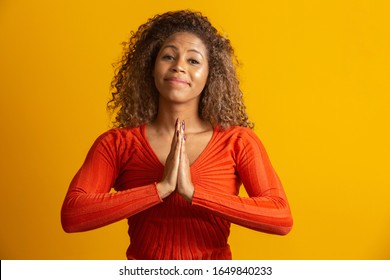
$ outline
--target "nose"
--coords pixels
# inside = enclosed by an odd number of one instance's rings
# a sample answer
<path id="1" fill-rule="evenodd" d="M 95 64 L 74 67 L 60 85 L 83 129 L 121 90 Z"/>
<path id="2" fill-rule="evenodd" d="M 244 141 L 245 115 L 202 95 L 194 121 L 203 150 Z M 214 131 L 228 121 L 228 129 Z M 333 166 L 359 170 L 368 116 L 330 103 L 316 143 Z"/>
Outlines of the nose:
<path id="1" fill-rule="evenodd" d="M 171 71 L 173 72 L 182 73 L 186 72 L 186 70 L 185 61 L 182 59 L 178 59 L 172 64 Z"/>

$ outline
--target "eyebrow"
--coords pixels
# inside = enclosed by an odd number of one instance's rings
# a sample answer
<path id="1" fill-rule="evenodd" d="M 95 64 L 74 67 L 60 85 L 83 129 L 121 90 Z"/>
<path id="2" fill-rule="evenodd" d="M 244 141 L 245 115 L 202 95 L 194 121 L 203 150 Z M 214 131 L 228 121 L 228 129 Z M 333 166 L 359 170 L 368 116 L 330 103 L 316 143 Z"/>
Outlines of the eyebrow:
<path id="1" fill-rule="evenodd" d="M 171 48 L 177 51 L 178 51 L 178 48 L 174 45 L 166 45 L 160 50 L 163 50 L 167 48 Z M 205 56 L 199 51 L 195 49 L 189 49 L 188 52 L 193 52 L 197 53 L 203 57 Z"/>

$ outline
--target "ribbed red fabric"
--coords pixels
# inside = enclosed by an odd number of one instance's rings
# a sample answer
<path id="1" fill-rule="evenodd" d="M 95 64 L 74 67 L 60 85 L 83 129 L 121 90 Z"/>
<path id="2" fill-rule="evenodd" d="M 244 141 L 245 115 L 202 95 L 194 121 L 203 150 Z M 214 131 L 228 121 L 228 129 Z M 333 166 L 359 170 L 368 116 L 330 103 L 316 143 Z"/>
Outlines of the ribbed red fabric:
<path id="1" fill-rule="evenodd" d="M 162 201 L 158 195 L 155 183 L 161 180 L 164 168 L 149 144 L 145 135 L 145 125 L 135 128 L 123 128 L 109 130 L 98 138 L 91 148 L 82 166 L 72 181 L 62 207 L 61 218 L 63 227 L 66 232 L 76 232 L 89 230 L 104 226 L 128 217 L 130 244 L 127 251 L 127 259 L 232 259 L 228 241 L 231 222 L 262 232 L 285 235 L 292 228 L 292 217 L 287 200 L 279 179 L 272 167 L 263 145 L 253 131 L 247 128 L 235 127 L 224 130 L 214 128 L 213 136 L 205 149 L 190 167 L 191 174 L 195 190 L 192 203 L 188 202 L 175 192 Z M 243 184 L 249 197 L 238 197 L 239 187 Z M 117 192 L 110 192 L 113 187 Z"/>

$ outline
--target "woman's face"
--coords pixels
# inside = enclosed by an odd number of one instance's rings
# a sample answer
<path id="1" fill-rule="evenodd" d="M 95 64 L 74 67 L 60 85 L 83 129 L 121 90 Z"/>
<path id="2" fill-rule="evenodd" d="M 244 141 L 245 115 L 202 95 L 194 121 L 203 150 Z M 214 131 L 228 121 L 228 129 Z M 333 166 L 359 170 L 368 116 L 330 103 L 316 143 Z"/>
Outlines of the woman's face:
<path id="1" fill-rule="evenodd" d="M 195 101 L 199 103 L 200 95 L 206 83 L 209 71 L 206 47 L 200 38 L 191 33 L 185 32 L 180 32 L 172 35 L 164 42 L 156 58 L 153 74 L 156 87 L 160 94 L 160 99 L 162 98 L 173 103 L 183 103 Z"/>

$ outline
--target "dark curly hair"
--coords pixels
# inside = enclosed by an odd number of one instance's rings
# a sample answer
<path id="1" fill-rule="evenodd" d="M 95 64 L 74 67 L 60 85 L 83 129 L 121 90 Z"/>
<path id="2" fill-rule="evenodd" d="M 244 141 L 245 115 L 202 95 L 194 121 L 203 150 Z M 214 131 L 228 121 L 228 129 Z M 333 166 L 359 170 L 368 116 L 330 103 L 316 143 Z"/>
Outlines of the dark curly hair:
<path id="1" fill-rule="evenodd" d="M 168 12 L 151 18 L 136 31 L 131 33 L 130 41 L 123 43 L 124 51 L 122 58 L 117 64 L 116 72 L 111 84 L 112 99 L 107 104 L 108 110 L 117 115 L 113 123 L 115 127 L 133 127 L 153 121 L 157 117 L 159 93 L 156 88 L 152 75 L 156 58 L 161 47 L 167 38 L 178 32 L 189 32 L 199 37 L 205 45 L 208 53 L 209 73 L 205 87 L 202 92 L 199 107 L 200 118 L 210 122 L 213 126 L 218 125 L 224 128 L 235 126 L 253 127 L 253 123 L 248 120 L 236 72 L 237 60 L 229 40 L 218 33 L 206 17 L 200 13 L 187 10 Z"/>

